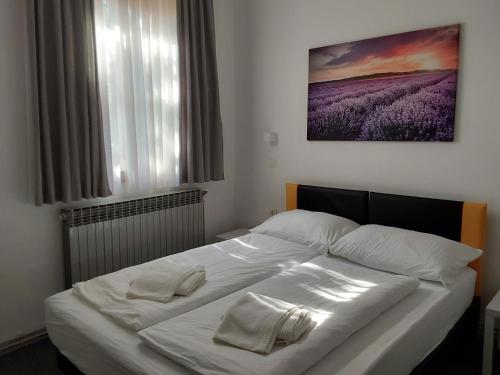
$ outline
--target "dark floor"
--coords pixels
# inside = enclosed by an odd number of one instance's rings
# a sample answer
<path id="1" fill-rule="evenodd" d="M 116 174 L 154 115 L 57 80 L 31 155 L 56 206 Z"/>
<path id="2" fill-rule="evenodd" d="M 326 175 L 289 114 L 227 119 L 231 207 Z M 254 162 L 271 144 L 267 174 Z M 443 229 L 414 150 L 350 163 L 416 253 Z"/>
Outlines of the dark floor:
<path id="1" fill-rule="evenodd" d="M 47 338 L 30 345 L 4 355 L 0 357 L 0 375 L 63 375 L 61 371 L 58 370 L 56 362 L 56 349 Z M 481 341 L 467 343 L 464 353 L 457 353 L 456 361 L 451 361 L 449 370 L 444 372 L 448 375 L 481 375 Z M 497 351 L 495 359 L 494 374 L 500 374 L 500 352 Z M 446 375 L 443 373 L 438 375 Z"/>
<path id="2" fill-rule="evenodd" d="M 64 375 L 61 371 L 58 370 L 56 362 L 56 349 L 52 344 L 49 339 L 43 339 L 27 346 L 6 354 L 0 357 L 0 375 L 7 375 Z"/>

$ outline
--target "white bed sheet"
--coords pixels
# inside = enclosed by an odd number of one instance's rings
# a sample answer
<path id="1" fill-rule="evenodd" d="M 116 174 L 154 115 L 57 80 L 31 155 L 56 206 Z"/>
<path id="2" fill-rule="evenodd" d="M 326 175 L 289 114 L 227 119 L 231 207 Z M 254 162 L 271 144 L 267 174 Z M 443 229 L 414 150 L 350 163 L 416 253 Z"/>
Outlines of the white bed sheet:
<path id="1" fill-rule="evenodd" d="M 342 345 L 328 354 L 306 373 L 315 375 L 320 374 L 407 374 L 440 343 L 469 305 L 473 296 L 475 272 L 468 268 L 460 274 L 454 287 L 450 291 L 437 283 L 423 281 L 415 292 L 346 340 Z M 46 304 L 46 323 L 50 338 L 63 354 L 84 372 L 90 374 L 184 374 L 189 372 L 144 345 L 135 332 L 122 328 L 73 295 L 69 290 L 51 298 Z"/>
<path id="2" fill-rule="evenodd" d="M 92 304 L 96 309 L 109 316 L 128 329 L 140 330 L 194 309 L 265 279 L 320 255 L 320 251 L 307 246 L 262 234 L 251 233 L 241 237 L 193 249 L 120 270 L 85 282 L 78 283 L 73 286 L 73 293 Z M 202 265 L 206 273 L 206 282 L 189 296 L 175 296 L 167 303 L 146 300 L 126 298 L 126 294 L 131 282 L 145 271 L 153 268 L 162 270 L 162 264 L 171 262 L 189 267 Z"/>
<path id="3" fill-rule="evenodd" d="M 335 350 L 331 352 L 313 367 L 308 370 L 307 374 L 314 375 L 334 373 L 340 375 L 366 374 L 375 375 L 399 375 L 408 374 L 431 352 L 439 345 L 472 302 L 476 277 L 476 272 L 470 268 L 465 268 L 457 278 L 455 283 L 451 289 L 446 289 L 441 283 L 421 280 L 419 288 L 404 300 L 382 314 L 368 325 L 354 334 L 342 345 Z"/>
<path id="4" fill-rule="evenodd" d="M 355 332 L 361 329 L 417 289 L 419 284 L 417 279 L 366 268 L 342 259 L 326 256 L 320 256 L 309 261 L 213 302 L 180 316 L 164 321 L 139 332 L 141 339 L 150 347 L 179 363 L 202 374 L 251 375 L 279 375 L 302 374 L 345 341 Z M 265 295 L 310 310 L 311 318 L 316 324 L 305 337 L 293 345 L 273 346 L 269 355 L 264 355 L 213 340 L 214 333 L 221 324 L 221 319 L 231 307 L 237 304 L 249 292 Z M 268 332 L 261 331 L 262 336 Z"/>

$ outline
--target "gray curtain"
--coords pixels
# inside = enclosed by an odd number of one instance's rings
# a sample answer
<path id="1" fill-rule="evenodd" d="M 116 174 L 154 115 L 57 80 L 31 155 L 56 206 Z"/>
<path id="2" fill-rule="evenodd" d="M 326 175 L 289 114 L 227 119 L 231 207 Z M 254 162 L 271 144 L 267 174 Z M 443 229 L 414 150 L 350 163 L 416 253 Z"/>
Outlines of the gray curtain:
<path id="1" fill-rule="evenodd" d="M 107 196 L 111 194 L 108 183 L 104 150 L 102 119 L 97 73 L 94 21 L 93 0 L 28 0 L 28 21 L 30 41 L 31 70 L 34 117 L 36 185 L 36 203 L 40 204 L 61 201 L 68 202 L 89 198 Z"/>
<path id="2" fill-rule="evenodd" d="M 215 39 L 214 13 L 212 0 L 177 0 L 177 9 L 180 74 L 180 183 L 196 183 L 224 179 L 223 158 L 223 145 L 222 126 L 220 112 Z"/>

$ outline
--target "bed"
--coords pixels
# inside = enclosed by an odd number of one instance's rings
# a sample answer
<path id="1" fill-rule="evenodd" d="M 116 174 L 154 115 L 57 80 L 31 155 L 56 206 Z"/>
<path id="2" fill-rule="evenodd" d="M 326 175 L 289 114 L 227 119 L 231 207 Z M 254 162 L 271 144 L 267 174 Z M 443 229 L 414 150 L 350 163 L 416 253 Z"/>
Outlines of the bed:
<path id="1" fill-rule="evenodd" d="M 477 321 L 482 274 L 482 265 L 480 259 L 463 271 L 457 284 L 450 291 L 434 282 L 422 282 L 416 291 L 355 333 L 306 372 L 310 374 L 386 374 L 425 373 L 438 368 L 458 343 L 474 332 Z M 486 205 L 480 204 L 393 195 L 291 184 L 287 184 L 286 191 L 286 209 L 300 208 L 331 213 L 349 218 L 361 224 L 374 223 L 431 233 L 463 242 L 483 250 L 486 219 Z M 46 305 L 46 322 L 50 338 L 60 351 L 59 359 L 60 367 L 67 373 L 82 371 L 86 373 L 137 374 L 177 374 L 188 373 L 186 369 L 145 346 L 134 331 L 125 329 L 66 291 L 48 299 Z"/>

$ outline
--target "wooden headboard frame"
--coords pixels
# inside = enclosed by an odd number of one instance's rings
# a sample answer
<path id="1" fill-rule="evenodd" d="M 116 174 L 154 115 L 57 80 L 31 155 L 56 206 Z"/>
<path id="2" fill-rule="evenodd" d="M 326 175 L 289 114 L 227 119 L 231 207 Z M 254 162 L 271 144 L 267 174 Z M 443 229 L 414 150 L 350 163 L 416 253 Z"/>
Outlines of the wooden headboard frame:
<path id="1" fill-rule="evenodd" d="M 487 206 L 485 203 L 462 202 L 461 211 L 462 212 L 461 221 L 460 242 L 475 248 L 485 250 L 486 236 Z M 298 208 L 298 190 L 299 184 L 291 183 L 286 183 L 286 210 L 290 210 Z M 480 296 L 482 288 L 484 269 L 484 256 L 469 264 L 477 273 L 475 289 L 475 296 Z"/>

